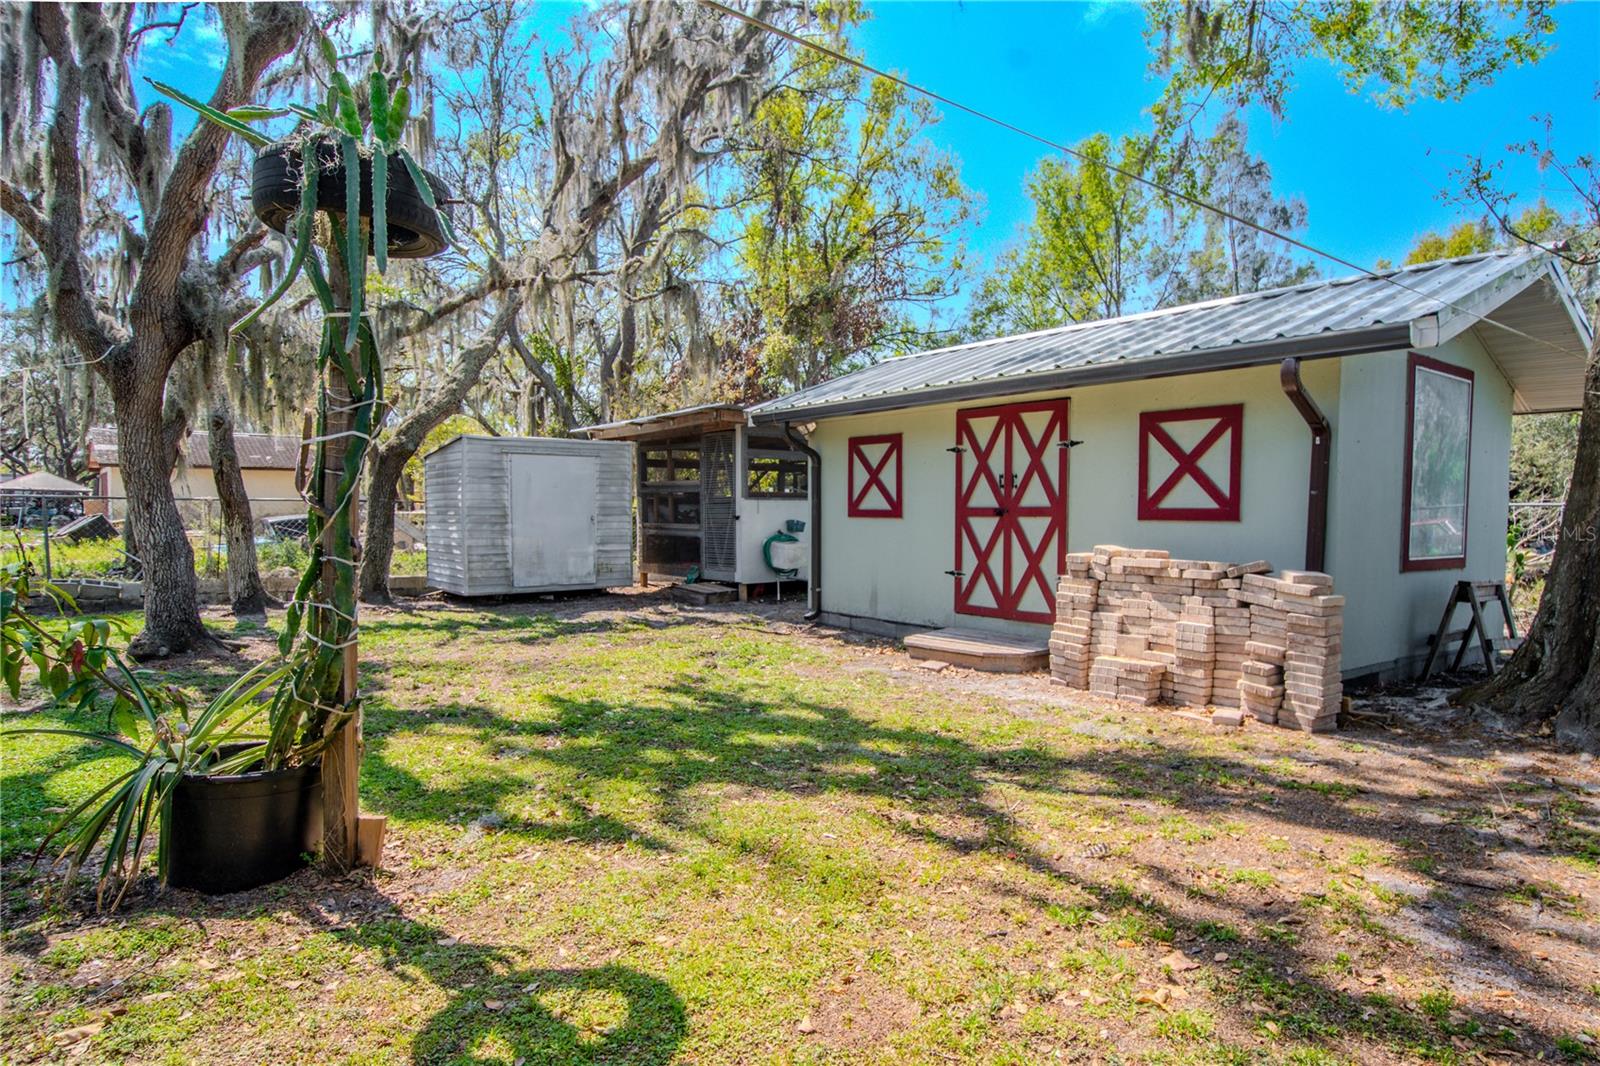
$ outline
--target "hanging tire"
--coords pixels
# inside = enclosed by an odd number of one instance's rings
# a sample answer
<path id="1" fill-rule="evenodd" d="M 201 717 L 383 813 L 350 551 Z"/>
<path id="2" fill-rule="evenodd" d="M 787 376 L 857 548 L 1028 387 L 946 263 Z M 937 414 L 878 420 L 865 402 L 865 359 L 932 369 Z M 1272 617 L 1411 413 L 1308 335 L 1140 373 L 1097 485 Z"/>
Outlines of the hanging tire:
<path id="1" fill-rule="evenodd" d="M 438 214 L 423 201 L 404 162 L 396 155 L 390 157 L 387 176 L 388 255 L 392 258 L 427 258 L 442 252 L 447 244 Z M 281 233 L 287 232 L 299 207 L 301 192 L 301 147 L 297 144 L 278 142 L 263 148 L 255 160 L 252 177 L 252 208 L 256 216 L 270 228 Z M 317 144 L 318 174 L 317 209 L 342 216 L 346 209 L 345 170 L 339 145 L 328 139 Z M 361 218 L 372 218 L 371 185 L 371 160 L 363 156 L 360 166 Z M 448 187 L 435 175 L 424 171 L 436 203 L 443 203 L 449 196 Z"/>

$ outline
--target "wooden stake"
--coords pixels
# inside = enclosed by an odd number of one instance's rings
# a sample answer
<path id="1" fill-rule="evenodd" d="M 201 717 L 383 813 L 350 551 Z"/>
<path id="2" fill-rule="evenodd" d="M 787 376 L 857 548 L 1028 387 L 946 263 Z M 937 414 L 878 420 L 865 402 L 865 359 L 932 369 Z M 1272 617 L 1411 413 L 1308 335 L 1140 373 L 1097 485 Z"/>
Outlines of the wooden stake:
<path id="1" fill-rule="evenodd" d="M 343 874 L 358 863 L 359 782 L 362 722 L 359 713 L 340 728 L 322 753 L 323 807 L 323 863 L 328 872 Z M 323 435 L 332 438 L 321 441 L 323 477 L 316 494 L 321 508 L 330 513 L 339 504 L 338 489 L 342 475 L 348 438 L 340 435 L 353 428 L 352 396 L 342 373 L 330 361 L 324 373 L 329 410 Z M 328 258 L 329 278 L 337 308 L 350 311 L 349 277 L 339 248 L 331 248 Z M 343 675 L 336 702 L 342 706 L 357 696 L 358 648 L 353 644 L 343 649 Z M 319 598 L 326 603 L 335 603 L 335 564 L 325 559 L 319 584 Z M 353 523 L 358 504 L 354 497 L 345 510 Z"/>

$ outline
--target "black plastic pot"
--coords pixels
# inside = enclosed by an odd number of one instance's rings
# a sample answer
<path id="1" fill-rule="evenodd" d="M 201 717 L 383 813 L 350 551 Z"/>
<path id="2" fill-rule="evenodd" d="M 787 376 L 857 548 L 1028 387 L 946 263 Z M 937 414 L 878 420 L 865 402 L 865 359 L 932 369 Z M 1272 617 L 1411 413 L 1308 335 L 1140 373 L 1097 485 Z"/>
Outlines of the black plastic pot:
<path id="1" fill-rule="evenodd" d="M 212 894 L 242 891 L 276 881 L 307 865 L 307 856 L 321 846 L 323 789 L 319 764 L 283 770 L 220 776 L 184 775 L 173 792 L 167 845 L 168 884 Z M 232 754 L 240 748 L 224 745 L 224 754 Z"/>
<path id="2" fill-rule="evenodd" d="M 387 202 L 388 254 L 391 258 L 427 258 L 442 252 L 447 245 L 439 216 L 423 201 L 407 167 L 398 156 L 391 156 L 387 171 L 386 198 Z M 252 210 L 266 226 L 286 233 L 300 204 L 302 159 L 300 144 L 277 142 L 262 149 L 254 163 L 252 178 Z M 345 168 L 338 143 L 326 140 L 317 144 L 318 173 L 317 200 L 318 209 L 342 216 L 346 210 Z M 371 159 L 361 158 L 361 217 L 371 219 L 373 209 L 371 194 Z M 447 199 L 450 191 L 438 176 L 424 172 L 437 204 Z"/>

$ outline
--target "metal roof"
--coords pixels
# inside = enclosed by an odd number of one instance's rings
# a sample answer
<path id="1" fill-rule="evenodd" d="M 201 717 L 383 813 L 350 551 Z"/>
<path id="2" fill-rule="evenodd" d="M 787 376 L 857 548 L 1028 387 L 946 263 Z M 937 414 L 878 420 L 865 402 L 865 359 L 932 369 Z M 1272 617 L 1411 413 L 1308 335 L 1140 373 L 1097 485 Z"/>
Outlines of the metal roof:
<path id="1" fill-rule="evenodd" d="M 234 434 L 237 456 L 242 469 L 279 469 L 292 470 L 296 468 L 300 445 L 299 437 L 258 433 L 238 432 Z M 117 431 L 114 426 L 90 427 L 88 435 L 89 450 L 88 457 L 91 467 L 121 465 Z M 190 432 L 184 443 L 184 464 L 191 468 L 207 468 L 211 466 L 208 435 L 205 431 Z"/>
<path id="2" fill-rule="evenodd" d="M 1276 362 L 1288 356 L 1315 358 L 1435 345 L 1473 327 L 1512 382 L 1518 411 L 1575 410 L 1580 401 L 1589 330 L 1562 272 L 1549 257 L 1533 251 L 1495 252 L 1224 298 L 1009 337 L 974 342 L 891 359 L 751 408 L 754 422 L 786 422 L 1115 381 L 1193 373 Z M 1535 341 L 1480 322 L 1478 317 L 1514 300 L 1546 313 L 1527 315 Z"/>
<path id="3" fill-rule="evenodd" d="M 737 404 L 723 403 L 710 403 L 624 420 L 576 428 L 572 432 L 573 436 L 592 439 L 617 440 L 640 440 L 682 434 L 713 431 L 744 423 L 746 419 L 745 409 Z"/>
<path id="4" fill-rule="evenodd" d="M 75 495 L 88 494 L 90 489 L 82 485 L 45 471 L 35 471 L 0 483 L 0 493 L 23 493 L 53 495 Z"/>

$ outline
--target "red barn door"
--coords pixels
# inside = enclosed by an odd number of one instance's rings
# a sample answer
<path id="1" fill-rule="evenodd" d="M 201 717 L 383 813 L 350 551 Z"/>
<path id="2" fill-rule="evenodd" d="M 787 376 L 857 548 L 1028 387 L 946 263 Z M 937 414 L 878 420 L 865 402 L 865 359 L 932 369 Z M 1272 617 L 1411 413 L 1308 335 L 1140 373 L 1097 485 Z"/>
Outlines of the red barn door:
<path id="1" fill-rule="evenodd" d="M 1055 620 L 1055 587 L 1065 557 L 1068 417 L 1068 400 L 1060 399 L 977 408 L 957 411 L 955 612 L 1047 624 Z"/>

